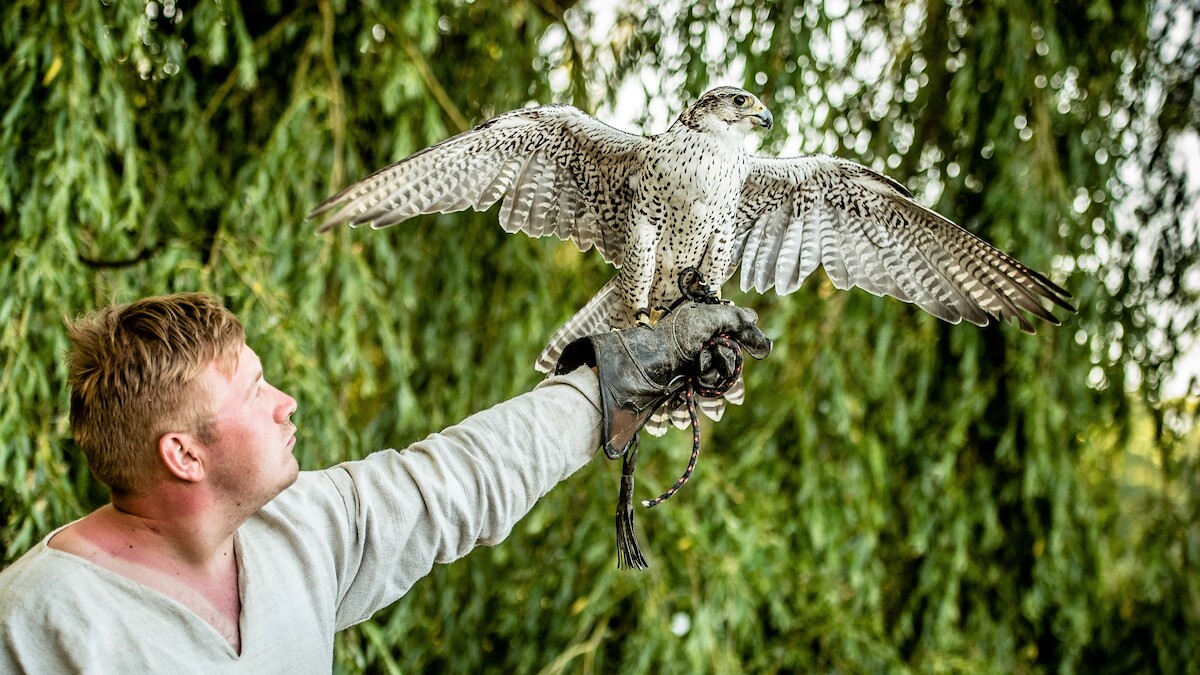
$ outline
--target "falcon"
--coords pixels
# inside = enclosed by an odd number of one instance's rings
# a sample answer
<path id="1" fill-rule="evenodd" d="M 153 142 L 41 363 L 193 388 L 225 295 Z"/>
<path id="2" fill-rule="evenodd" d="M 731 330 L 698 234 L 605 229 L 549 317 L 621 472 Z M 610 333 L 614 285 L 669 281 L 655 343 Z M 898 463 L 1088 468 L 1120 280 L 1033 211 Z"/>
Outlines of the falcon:
<path id="1" fill-rule="evenodd" d="M 617 130 L 568 105 L 547 105 L 508 112 L 380 170 L 339 192 L 309 214 L 309 219 L 325 215 L 319 233 L 344 225 L 383 228 L 422 214 L 488 209 L 503 197 L 498 219 L 505 232 L 570 239 L 582 252 L 594 248 L 619 271 L 551 339 L 536 361 L 538 371 L 551 372 L 563 348 L 577 337 L 645 322 L 681 296 L 680 272 L 695 267 L 714 293 L 741 267 L 740 288 L 745 291 L 792 293 L 820 265 L 836 289 L 859 288 L 914 304 L 948 322 L 987 326 L 991 319 L 1011 320 L 1031 334 L 1035 327 L 1025 314 L 1059 325 L 1045 302 L 1072 311 L 1066 290 L 942 216 L 918 204 L 903 185 L 863 165 L 833 156 L 759 157 L 745 151 L 746 135 L 773 126 L 772 114 L 755 95 L 739 88 L 719 87 L 706 92 L 663 133 L 647 137 Z M 726 402 L 741 403 L 741 381 L 721 399 L 701 400 L 701 410 L 718 420 Z M 690 421 L 685 410 L 663 410 L 646 427 L 652 433 L 663 434 L 668 418 L 682 428 Z"/>

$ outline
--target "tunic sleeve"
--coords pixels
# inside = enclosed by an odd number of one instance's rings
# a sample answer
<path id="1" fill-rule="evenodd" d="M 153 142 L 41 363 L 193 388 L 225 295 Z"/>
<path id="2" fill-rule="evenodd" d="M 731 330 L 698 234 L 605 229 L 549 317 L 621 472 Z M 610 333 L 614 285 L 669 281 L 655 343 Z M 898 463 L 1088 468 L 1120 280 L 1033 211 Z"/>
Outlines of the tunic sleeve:
<path id="1" fill-rule="evenodd" d="M 359 623 L 405 594 L 434 564 L 456 561 L 478 545 L 493 545 L 503 540 L 540 497 L 591 460 L 599 446 L 600 418 L 596 377 L 585 367 L 569 375 L 548 379 L 532 391 L 477 414 L 402 451 L 379 451 L 360 461 L 344 463 L 323 472 L 342 499 L 345 509 L 344 531 L 330 540 L 340 542 L 342 551 L 335 551 L 339 599 L 336 612 L 337 630 Z"/>

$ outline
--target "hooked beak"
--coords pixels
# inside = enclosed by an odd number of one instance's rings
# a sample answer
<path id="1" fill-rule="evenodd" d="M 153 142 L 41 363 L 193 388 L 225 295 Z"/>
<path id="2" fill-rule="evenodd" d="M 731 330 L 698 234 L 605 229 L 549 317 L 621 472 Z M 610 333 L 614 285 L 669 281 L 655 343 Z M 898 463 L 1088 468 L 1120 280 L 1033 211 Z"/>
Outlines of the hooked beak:
<path id="1" fill-rule="evenodd" d="M 752 123 L 758 126 L 761 126 L 766 129 L 771 129 L 773 125 L 773 116 L 770 110 L 768 109 L 760 103 L 757 110 L 750 117 Z"/>

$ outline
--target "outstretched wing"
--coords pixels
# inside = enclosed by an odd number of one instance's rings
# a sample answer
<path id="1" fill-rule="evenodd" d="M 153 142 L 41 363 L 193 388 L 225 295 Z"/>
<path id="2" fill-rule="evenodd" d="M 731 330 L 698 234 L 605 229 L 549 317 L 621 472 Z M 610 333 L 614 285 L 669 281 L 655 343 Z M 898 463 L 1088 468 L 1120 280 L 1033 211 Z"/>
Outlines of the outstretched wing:
<path id="1" fill-rule="evenodd" d="M 992 316 L 1002 321 L 1014 317 L 1024 331 L 1034 333 L 1034 327 L 1020 310 L 1057 325 L 1060 321 L 1040 303 L 1042 298 L 1074 312 L 1067 300 L 1071 295 L 1054 283 L 945 218 L 915 202 L 909 192 L 893 180 L 856 163 L 827 155 L 786 158 L 753 158 L 751 172 L 742 189 L 734 264 L 741 263 L 741 289 L 764 292 L 774 286 L 779 294 L 792 293 L 817 266 L 821 264 L 835 287 L 842 290 L 857 286 L 877 295 L 889 295 L 914 304 L 953 324 L 965 320 L 984 327 Z"/>
<path id="2" fill-rule="evenodd" d="M 332 212 L 317 230 L 323 232 L 341 225 L 386 227 L 420 214 L 455 212 L 470 207 L 483 212 L 506 194 L 499 221 L 508 233 L 520 231 L 536 237 L 552 234 L 573 241 L 583 252 L 595 245 L 606 261 L 620 267 L 624 240 L 620 228 L 626 221 L 630 199 L 629 176 L 640 168 L 638 150 L 646 138 L 611 128 L 571 106 L 551 105 L 508 112 L 378 171 L 337 194 L 315 209 L 308 218 Z"/>

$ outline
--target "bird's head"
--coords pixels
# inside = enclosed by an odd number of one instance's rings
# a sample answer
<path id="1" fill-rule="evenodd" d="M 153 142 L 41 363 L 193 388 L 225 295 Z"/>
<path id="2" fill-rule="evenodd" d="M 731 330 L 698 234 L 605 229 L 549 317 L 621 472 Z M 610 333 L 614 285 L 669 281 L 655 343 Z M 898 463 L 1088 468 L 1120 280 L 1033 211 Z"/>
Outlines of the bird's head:
<path id="1" fill-rule="evenodd" d="M 698 131 L 726 133 L 735 130 L 743 134 L 756 127 L 771 128 L 773 124 L 773 116 L 769 109 L 754 95 L 740 88 L 726 86 L 714 88 L 701 96 L 699 100 L 685 111 L 679 118 L 679 122 Z"/>

